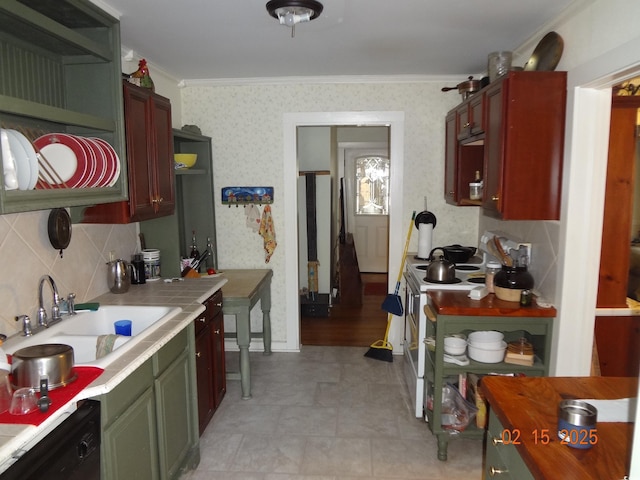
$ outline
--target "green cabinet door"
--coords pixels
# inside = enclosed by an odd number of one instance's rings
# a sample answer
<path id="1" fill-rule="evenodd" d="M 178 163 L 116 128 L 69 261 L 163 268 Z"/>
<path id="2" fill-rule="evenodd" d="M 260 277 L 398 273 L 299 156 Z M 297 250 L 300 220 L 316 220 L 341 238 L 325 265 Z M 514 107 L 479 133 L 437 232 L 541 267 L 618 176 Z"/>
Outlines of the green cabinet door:
<path id="1" fill-rule="evenodd" d="M 97 398 L 101 403 L 102 447 L 102 479 L 107 480 L 156 480 L 178 479 L 186 469 L 194 469 L 199 462 L 199 438 L 197 430 L 197 412 L 194 357 L 195 353 L 193 325 L 189 325 L 170 340 L 163 347 L 112 390 Z"/>
<path id="2" fill-rule="evenodd" d="M 178 478 L 180 469 L 190 450 L 192 437 L 191 404 L 189 381 L 189 367 L 186 349 L 155 381 L 155 391 L 158 416 L 157 421 L 161 478 L 166 479 Z"/>
<path id="3" fill-rule="evenodd" d="M 102 463 L 103 471 L 103 479 L 108 480 L 154 480 L 160 478 L 158 466 L 157 436 L 155 424 L 156 415 L 153 389 L 149 388 L 116 420 L 107 428 L 103 432 L 103 452 L 105 456 Z"/>
<path id="4" fill-rule="evenodd" d="M 505 429 L 493 411 L 491 410 L 489 420 L 488 431 L 486 439 L 486 445 L 484 466 L 486 478 L 498 478 L 501 480 L 517 479 L 518 480 L 534 480 L 534 478 L 526 466 L 514 445 L 508 441 L 513 439 L 507 434 L 517 429 L 510 428 L 505 430 Z"/>

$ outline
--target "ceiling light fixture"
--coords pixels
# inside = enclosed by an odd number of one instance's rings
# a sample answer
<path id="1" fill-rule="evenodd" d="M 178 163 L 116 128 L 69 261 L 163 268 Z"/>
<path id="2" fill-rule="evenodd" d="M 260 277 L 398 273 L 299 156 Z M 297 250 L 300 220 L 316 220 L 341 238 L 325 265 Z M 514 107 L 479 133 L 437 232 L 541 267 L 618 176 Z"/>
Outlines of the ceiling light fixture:
<path id="1" fill-rule="evenodd" d="M 266 5 L 267 10 L 271 16 L 277 19 L 281 25 L 285 25 L 291 28 L 291 36 L 295 37 L 295 28 L 296 24 L 310 21 L 318 17 L 321 13 L 323 9 L 323 5 L 319 1 L 313 0 L 271 0 Z"/>

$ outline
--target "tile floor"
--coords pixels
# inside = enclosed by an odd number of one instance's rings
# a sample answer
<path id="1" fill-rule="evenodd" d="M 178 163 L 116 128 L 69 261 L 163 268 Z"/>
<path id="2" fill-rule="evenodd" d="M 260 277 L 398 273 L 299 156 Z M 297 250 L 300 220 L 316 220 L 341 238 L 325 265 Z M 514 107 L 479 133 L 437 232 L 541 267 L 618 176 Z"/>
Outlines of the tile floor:
<path id="1" fill-rule="evenodd" d="M 449 442 L 448 462 L 439 461 L 436 456 L 437 442 L 425 423 L 411 415 L 408 391 L 402 375 L 402 357 L 395 356 L 393 364 L 363 357 L 367 349 L 359 347 L 327 347 L 305 346 L 300 353 L 274 353 L 271 357 L 251 352 L 252 378 L 252 400 L 240 400 L 240 381 L 228 381 L 225 399 L 201 438 L 201 462 L 197 469 L 183 475 L 182 480 L 216 480 L 220 479 L 269 480 L 307 479 L 312 480 L 385 479 L 476 480 L 482 477 L 482 441 L 459 438 Z M 227 356 L 228 369 L 237 364 L 237 354 L 229 352 Z"/>

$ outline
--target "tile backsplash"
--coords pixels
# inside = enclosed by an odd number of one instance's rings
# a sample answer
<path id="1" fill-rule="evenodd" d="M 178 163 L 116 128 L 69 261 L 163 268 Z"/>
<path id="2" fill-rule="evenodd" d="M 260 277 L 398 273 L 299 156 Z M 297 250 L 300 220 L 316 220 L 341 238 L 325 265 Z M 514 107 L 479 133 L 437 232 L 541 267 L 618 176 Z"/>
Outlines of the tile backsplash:
<path id="1" fill-rule="evenodd" d="M 111 251 L 115 257 L 130 260 L 137 247 L 137 224 L 125 225 L 91 225 L 73 224 L 70 246 L 63 251 L 62 258 L 49 241 L 47 227 L 50 210 L 0 215 L 0 261 L 3 267 L 0 282 L 0 332 L 9 335 L 19 331 L 20 327 L 14 319 L 17 314 L 28 314 L 34 322 L 38 305 L 38 281 L 43 274 L 50 274 L 54 280 L 61 298 L 71 293 L 76 293 L 76 302 L 84 302 L 108 291 L 106 263 Z M 52 293 L 48 283 L 44 288 L 45 308 L 50 311 Z"/>

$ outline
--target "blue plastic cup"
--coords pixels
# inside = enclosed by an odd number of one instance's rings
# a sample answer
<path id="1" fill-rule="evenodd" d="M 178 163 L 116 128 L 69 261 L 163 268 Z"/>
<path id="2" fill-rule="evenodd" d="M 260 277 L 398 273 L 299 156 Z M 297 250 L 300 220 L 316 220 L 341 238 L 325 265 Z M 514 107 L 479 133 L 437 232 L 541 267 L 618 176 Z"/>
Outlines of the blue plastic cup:
<path id="1" fill-rule="evenodd" d="M 130 320 L 119 320 L 114 323 L 115 328 L 115 332 L 117 335 L 130 336 L 131 336 L 132 326 L 132 321 Z"/>

